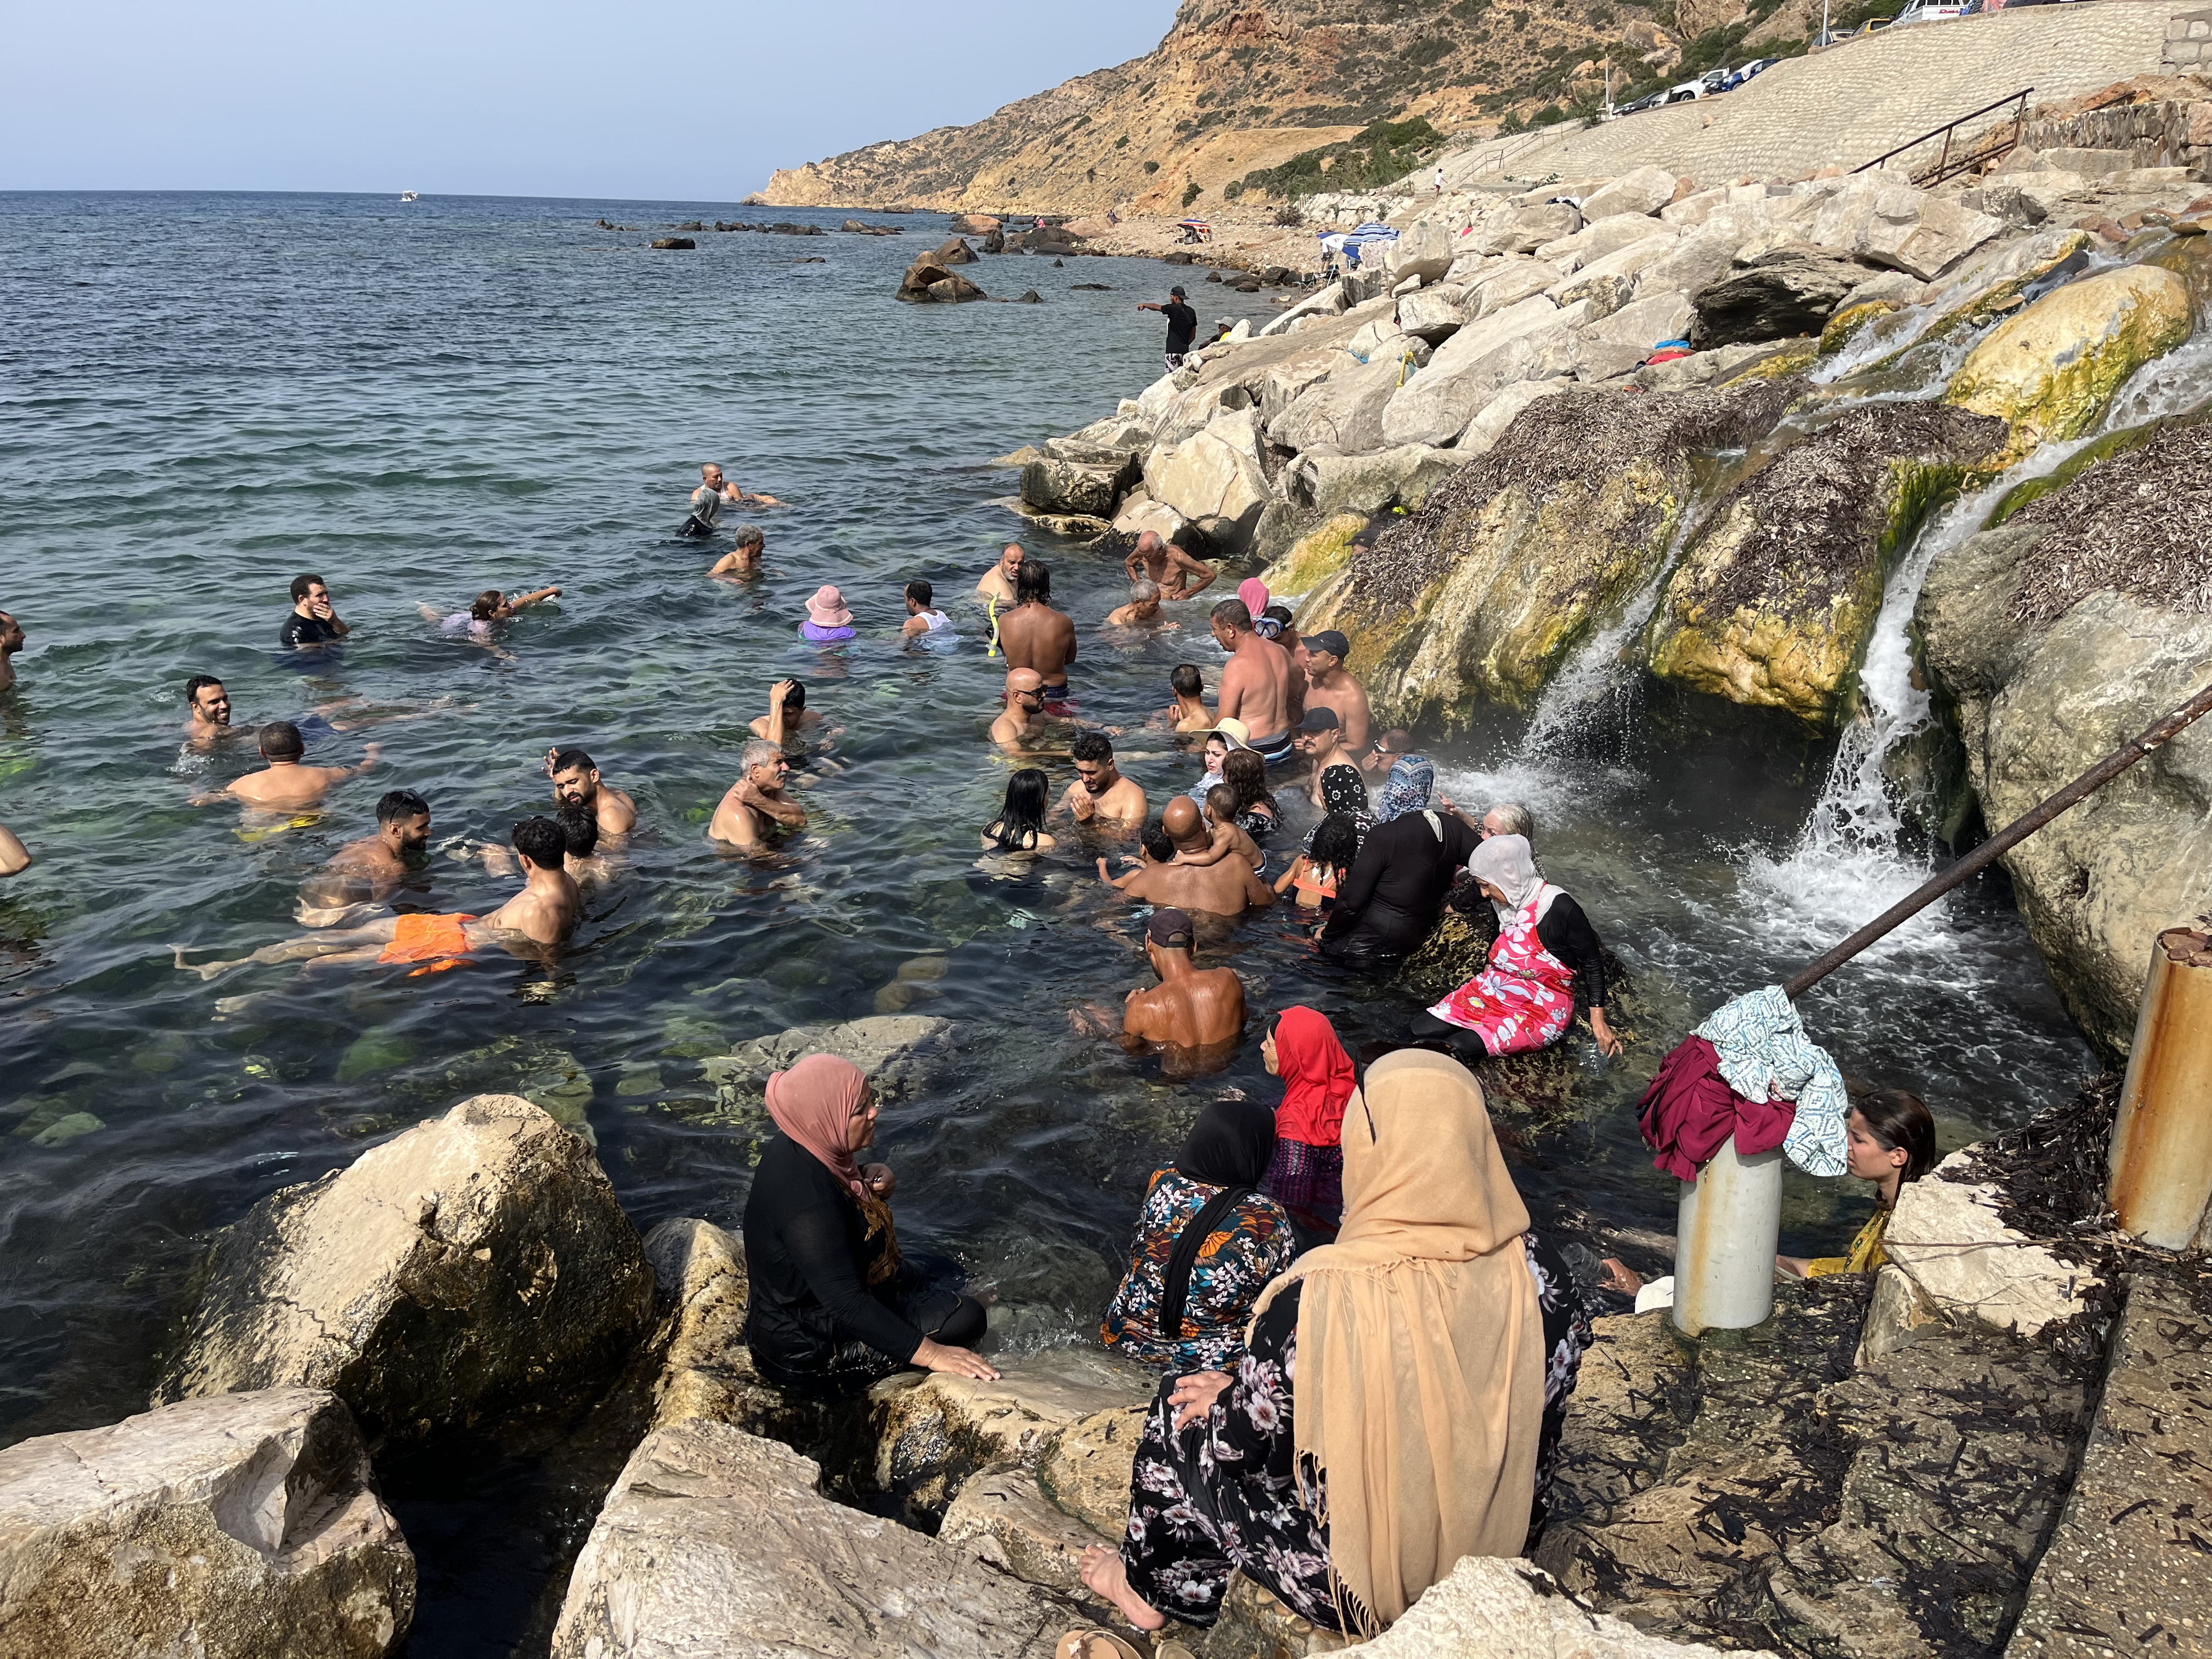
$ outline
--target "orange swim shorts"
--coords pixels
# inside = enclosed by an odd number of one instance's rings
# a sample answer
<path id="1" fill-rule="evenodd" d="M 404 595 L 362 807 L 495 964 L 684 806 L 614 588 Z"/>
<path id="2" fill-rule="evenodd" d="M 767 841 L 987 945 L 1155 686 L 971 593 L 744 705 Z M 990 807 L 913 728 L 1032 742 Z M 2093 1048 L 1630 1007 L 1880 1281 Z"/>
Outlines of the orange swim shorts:
<path id="1" fill-rule="evenodd" d="M 422 963 L 426 965 L 415 969 L 410 977 L 454 969 L 471 948 L 465 933 L 465 924 L 477 919 L 474 915 L 408 914 L 398 916 L 393 939 L 378 958 L 383 963 Z"/>

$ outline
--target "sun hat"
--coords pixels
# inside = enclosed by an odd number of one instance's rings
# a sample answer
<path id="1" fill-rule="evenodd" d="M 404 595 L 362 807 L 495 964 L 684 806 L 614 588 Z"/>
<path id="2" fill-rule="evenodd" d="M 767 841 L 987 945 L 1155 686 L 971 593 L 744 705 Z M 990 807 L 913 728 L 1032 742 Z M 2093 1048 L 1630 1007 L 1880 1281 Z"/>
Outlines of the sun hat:
<path id="1" fill-rule="evenodd" d="M 824 585 L 805 603 L 809 618 L 818 626 L 831 628 L 850 626 L 854 619 L 847 607 L 837 586 Z"/>
<path id="2" fill-rule="evenodd" d="M 1212 731 L 1227 740 L 1232 750 L 1249 747 L 1250 731 L 1248 724 L 1235 717 L 1222 717 Z"/>

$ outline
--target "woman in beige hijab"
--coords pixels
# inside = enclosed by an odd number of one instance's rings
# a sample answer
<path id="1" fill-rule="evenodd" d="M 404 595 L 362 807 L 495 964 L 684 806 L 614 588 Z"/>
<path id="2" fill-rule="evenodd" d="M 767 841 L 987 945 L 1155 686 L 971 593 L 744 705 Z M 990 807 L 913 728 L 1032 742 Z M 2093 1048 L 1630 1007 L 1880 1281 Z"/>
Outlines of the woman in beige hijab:
<path id="1" fill-rule="evenodd" d="M 1477 1080 L 1453 1059 L 1408 1049 L 1378 1061 L 1346 1105 L 1343 1123 L 1345 1221 L 1336 1243 L 1305 1255 L 1263 1293 L 1237 1376 L 1204 1371 L 1164 1385 L 1136 1456 L 1127 1539 L 1118 1553 L 1100 1546 L 1085 1554 L 1084 1581 L 1145 1631 L 1172 1618 L 1202 1627 L 1213 1624 L 1231 1571 L 1240 1569 L 1316 1626 L 1369 1635 L 1388 1626 L 1466 1554 L 1518 1555 L 1530 1531 L 1550 1369 L 1565 1370 L 1562 1402 L 1588 1330 L 1565 1275 L 1539 1270 L 1526 1236 L 1528 1217 L 1502 1161 Z M 1559 1304 L 1569 1341 L 1548 1341 L 1547 1304 Z"/>

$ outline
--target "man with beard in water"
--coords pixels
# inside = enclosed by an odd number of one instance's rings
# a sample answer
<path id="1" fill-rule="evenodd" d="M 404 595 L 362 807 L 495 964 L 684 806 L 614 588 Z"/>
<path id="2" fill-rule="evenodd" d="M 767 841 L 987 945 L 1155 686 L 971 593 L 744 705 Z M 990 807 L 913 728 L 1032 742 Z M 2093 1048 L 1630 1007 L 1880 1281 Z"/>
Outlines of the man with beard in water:
<path id="1" fill-rule="evenodd" d="M 1223 672 L 1217 702 L 1218 717 L 1240 719 L 1251 732 L 1248 744 L 1273 766 L 1291 755 L 1289 683 L 1292 670 L 1290 656 L 1280 645 L 1255 633 L 1249 608 L 1242 599 L 1226 599 L 1214 605 L 1210 614 L 1213 637 L 1231 659 Z"/>
<path id="2" fill-rule="evenodd" d="M 591 756 L 580 749 L 549 750 L 544 764 L 545 774 L 553 781 L 556 802 L 562 807 L 580 806 L 590 810 L 598 819 L 603 836 L 623 836 L 635 824 L 637 814 L 634 800 L 627 793 L 604 784 Z"/>
<path id="3" fill-rule="evenodd" d="M 1133 991 L 1126 1000 L 1122 1042 L 1133 1052 L 1151 1044 L 1188 1054 L 1226 1048 L 1241 1035 L 1246 1015 L 1244 991 L 1237 974 L 1227 967 L 1197 969 L 1191 957 L 1195 935 L 1191 917 L 1178 908 L 1156 909 L 1147 921 L 1146 954 L 1160 982 L 1154 988 Z"/>
<path id="4" fill-rule="evenodd" d="M 231 722 L 232 706 L 222 682 L 210 676 L 194 675 L 187 680 L 185 688 L 190 714 L 185 731 L 186 738 L 194 747 L 204 749 L 237 733 Z"/>
<path id="5" fill-rule="evenodd" d="M 199 964 L 186 963 L 185 946 L 172 946 L 176 966 L 210 980 L 241 965 L 301 961 L 309 964 L 414 964 L 410 978 L 460 966 L 460 958 L 480 948 L 496 945 L 519 956 L 542 960 L 570 933 L 580 915 L 580 894 L 565 868 L 566 837 L 556 821 L 534 816 L 514 825 L 511 840 L 526 878 L 524 890 L 488 915 L 410 914 L 349 929 L 331 930 L 263 948 L 243 958 Z"/>
<path id="6" fill-rule="evenodd" d="M 1000 562 L 987 570 L 976 583 L 975 592 L 988 600 L 995 600 L 999 605 L 1012 606 L 1017 600 L 1017 584 L 1025 557 L 1024 550 L 1018 544 L 1007 544 L 1003 551 Z"/>
<path id="7" fill-rule="evenodd" d="M 1231 917 L 1273 902 L 1273 891 L 1258 878 L 1249 861 L 1241 858 L 1225 858 L 1210 865 L 1148 864 L 1114 883 L 1131 900 Z M 1168 803 L 1160 823 L 1178 852 L 1196 854 L 1208 854 L 1213 842 L 1196 805 L 1183 795 Z"/>
<path id="8" fill-rule="evenodd" d="M 1121 833 L 1127 833 L 1128 826 L 1142 824 L 1148 804 L 1141 787 L 1119 773 L 1111 741 L 1104 732 L 1086 730 L 1077 736 L 1069 747 L 1078 776 L 1065 793 L 1064 803 L 1079 823 L 1097 822 L 1121 826 Z"/>
<path id="9" fill-rule="evenodd" d="M 411 790 L 392 790 L 380 799 L 376 810 L 378 833 L 344 847 L 301 886 L 295 918 L 306 927 L 325 927 L 344 918 L 355 906 L 381 903 L 411 874 L 423 866 L 431 826 L 430 807 L 420 794 Z"/>

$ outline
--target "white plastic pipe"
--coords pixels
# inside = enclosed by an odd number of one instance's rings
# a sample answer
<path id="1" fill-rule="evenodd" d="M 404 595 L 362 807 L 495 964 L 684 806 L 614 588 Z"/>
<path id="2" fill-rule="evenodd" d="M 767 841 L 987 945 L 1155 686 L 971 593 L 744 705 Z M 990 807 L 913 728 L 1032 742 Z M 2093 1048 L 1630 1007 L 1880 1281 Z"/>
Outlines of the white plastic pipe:
<path id="1" fill-rule="evenodd" d="M 1765 1322 L 1772 1312 L 1775 1259 L 1779 1231 L 1783 1152 L 1778 1148 L 1747 1158 L 1739 1158 L 1731 1137 L 1701 1170 L 1698 1182 L 1681 1183 L 1672 1317 L 1677 1328 L 1692 1337 L 1709 1328 L 1745 1329 Z"/>

